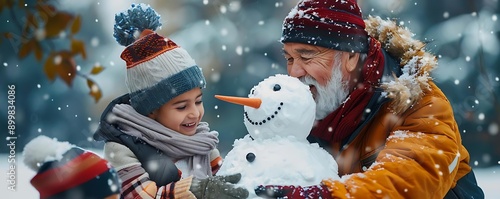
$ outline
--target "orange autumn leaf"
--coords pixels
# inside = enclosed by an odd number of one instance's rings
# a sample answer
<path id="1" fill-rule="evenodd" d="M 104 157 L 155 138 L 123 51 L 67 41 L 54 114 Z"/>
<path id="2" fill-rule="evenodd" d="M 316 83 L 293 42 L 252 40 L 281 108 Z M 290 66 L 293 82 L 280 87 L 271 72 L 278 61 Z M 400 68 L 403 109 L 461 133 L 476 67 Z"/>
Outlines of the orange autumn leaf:
<path id="1" fill-rule="evenodd" d="M 43 57 L 43 50 L 41 44 L 39 42 L 35 42 L 34 48 L 35 58 L 38 60 L 36 61 L 41 61 Z"/>
<path id="2" fill-rule="evenodd" d="M 93 75 L 97 75 L 98 74 L 104 70 L 104 67 L 100 65 L 95 65 L 92 69 L 90 73 Z"/>
<path id="3" fill-rule="evenodd" d="M 77 16 L 73 22 L 72 26 L 71 27 L 71 34 L 75 34 L 79 32 L 81 25 L 81 17 L 79 16 Z"/>
<path id="4" fill-rule="evenodd" d="M 61 61 L 57 70 L 58 73 L 60 78 L 69 86 L 71 86 L 73 80 L 77 74 L 76 73 L 76 63 L 73 58 L 70 52 L 68 51 L 63 51 L 59 54 L 61 57 Z"/>
<path id="5" fill-rule="evenodd" d="M 63 12 L 57 12 L 54 16 L 49 16 L 48 20 L 45 26 L 45 29 L 46 37 L 50 38 L 51 37 L 55 37 L 59 35 L 63 30 L 65 30 L 69 23 L 72 19 L 73 15 Z"/>
<path id="6" fill-rule="evenodd" d="M 25 32 L 29 31 L 30 27 L 31 28 L 37 29 L 39 26 L 37 16 L 29 12 L 27 12 L 26 22 L 25 25 L 24 30 Z"/>
<path id="7" fill-rule="evenodd" d="M 55 62 L 60 62 L 56 60 L 56 56 L 58 56 L 56 53 L 52 52 L 46 60 L 45 64 L 44 65 L 44 71 L 46 75 L 50 81 L 54 81 L 56 77 L 57 73 L 57 63 Z M 58 57 L 57 59 L 59 59 Z"/>
<path id="8" fill-rule="evenodd" d="M 43 23 L 46 23 L 49 19 L 50 17 L 55 15 L 57 11 L 55 7 L 53 6 L 52 5 L 39 3 L 36 7 L 38 11 L 39 18 L 41 19 Z"/>
<path id="9" fill-rule="evenodd" d="M 89 95 L 93 97 L 96 103 L 97 102 L 98 102 L 101 97 L 102 97 L 102 93 L 100 89 L 97 84 L 95 84 L 92 80 L 88 79 L 87 80 L 87 84 L 90 90 Z"/>
<path id="10" fill-rule="evenodd" d="M 53 81 L 57 75 L 69 86 L 71 86 L 72 82 L 76 75 L 76 63 L 71 55 L 71 53 L 67 51 L 63 51 L 56 53 L 51 53 L 47 59 L 44 66 L 44 70 L 48 78 Z"/>
<path id="11" fill-rule="evenodd" d="M 1 12 L 4 7 L 11 8 L 12 8 L 12 7 L 14 3 L 14 1 L 12 0 L 0 0 L 0 10 Z"/>
<path id="12" fill-rule="evenodd" d="M 33 50 L 35 54 L 35 58 L 39 61 L 42 60 L 43 56 L 43 51 L 41 45 L 36 39 L 33 38 L 29 40 L 29 41 L 22 44 L 18 54 L 20 58 L 23 58 L 30 54 Z"/>
<path id="13" fill-rule="evenodd" d="M 4 35 L 5 38 L 9 39 L 13 38 L 13 34 L 10 32 L 5 32 Z"/>
<path id="14" fill-rule="evenodd" d="M 23 0 L 18 0 L 18 6 L 20 7 L 24 7 L 25 1 Z"/>
<path id="15" fill-rule="evenodd" d="M 33 39 L 29 40 L 29 41 L 22 44 L 21 45 L 20 49 L 18 54 L 19 58 L 23 58 L 27 56 L 32 50 L 36 48 L 36 41 Z"/>
<path id="16" fill-rule="evenodd" d="M 85 46 L 84 42 L 79 40 L 73 39 L 71 41 L 71 51 L 72 55 L 75 55 L 80 54 L 84 60 L 85 58 L 86 60 L 86 55 Z"/>

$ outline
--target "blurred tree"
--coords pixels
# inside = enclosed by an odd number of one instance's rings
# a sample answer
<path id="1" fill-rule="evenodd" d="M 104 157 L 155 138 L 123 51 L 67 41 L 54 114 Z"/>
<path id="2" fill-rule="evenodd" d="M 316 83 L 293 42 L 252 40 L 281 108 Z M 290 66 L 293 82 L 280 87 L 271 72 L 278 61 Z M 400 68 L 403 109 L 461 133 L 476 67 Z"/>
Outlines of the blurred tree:
<path id="1" fill-rule="evenodd" d="M 0 13 L 8 11 L 13 22 L 18 28 L 1 33 L 10 43 L 20 59 L 26 59 L 32 52 L 37 62 L 44 62 L 44 70 L 45 74 L 49 80 L 54 81 L 56 77 L 61 78 L 67 85 L 71 87 L 74 77 L 79 76 L 85 78 L 89 89 L 90 89 L 89 95 L 93 97 L 96 102 L 103 96 L 98 85 L 86 74 L 80 73 L 74 58 L 79 55 L 85 60 L 87 56 L 84 42 L 75 38 L 75 36 L 80 30 L 82 20 L 80 16 L 71 13 L 58 10 L 55 6 L 50 4 L 50 0 L 37 0 L 35 4 L 25 4 L 24 0 L 6 0 L 0 0 Z M 89 75 L 95 75 L 100 73 L 105 68 L 100 65 L 95 65 Z M 0 44 L 4 41 L 0 39 Z"/>
<path id="2" fill-rule="evenodd" d="M 104 67 L 99 64 L 88 64 L 95 59 L 96 52 L 89 50 L 88 28 L 83 28 L 91 20 L 86 17 L 82 17 L 74 11 L 63 11 L 61 2 L 54 0 L 0 0 L 0 48 L 1 52 L 0 57 L 3 66 L 0 70 L 5 77 L 0 78 L 0 97 L 7 93 L 7 85 L 15 85 L 15 123 L 16 151 L 20 152 L 29 139 L 41 134 L 78 144 L 83 147 L 88 147 L 97 145 L 91 140 L 92 126 L 95 120 L 89 114 L 87 103 L 97 104 L 102 95 L 101 89 L 93 79 L 103 71 Z M 6 106 L 0 106 L 0 113 L 7 113 Z M 7 121 L 7 114 L 0 115 L 1 121 Z M 7 129 L 6 122 L 1 122 L 0 129 Z M 0 104 L 7 104 L 6 98 L 1 97 Z M 0 152 L 4 152 L 5 145 L 1 145 Z M 81 41 L 77 37 L 86 38 Z M 89 72 L 82 72 L 81 68 Z M 57 78 L 61 81 L 56 83 Z M 85 93 L 89 89 L 89 94 Z"/>

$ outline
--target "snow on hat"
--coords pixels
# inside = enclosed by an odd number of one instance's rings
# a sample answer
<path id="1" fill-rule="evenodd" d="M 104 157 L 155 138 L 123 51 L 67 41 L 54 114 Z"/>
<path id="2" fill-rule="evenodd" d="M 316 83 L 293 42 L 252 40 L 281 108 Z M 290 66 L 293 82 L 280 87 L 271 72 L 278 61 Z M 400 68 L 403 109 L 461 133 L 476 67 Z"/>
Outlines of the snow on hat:
<path id="1" fill-rule="evenodd" d="M 365 24 L 363 20 L 361 11 L 355 0 L 301 0 L 290 12 L 283 22 L 281 43 L 294 42 L 315 45 L 337 50 L 351 52 L 357 52 L 366 53 L 368 50 L 368 35 L 365 29 Z"/>
<path id="2" fill-rule="evenodd" d="M 38 190 L 41 199 L 75 198 L 96 199 L 100 199 L 117 194 L 120 194 L 121 184 L 116 172 L 110 164 L 104 159 L 94 153 L 72 145 L 67 142 L 60 142 L 54 139 L 41 135 L 30 141 L 24 148 L 23 152 L 24 162 L 28 167 L 38 173 L 31 179 L 31 184 Z"/>
<path id="3" fill-rule="evenodd" d="M 125 50 L 122 52 L 121 57 L 126 63 L 127 69 L 127 78 L 126 82 L 129 90 L 131 105 L 138 112 L 146 116 L 173 98 L 197 87 L 204 88 L 206 82 L 200 67 L 198 67 L 187 51 L 179 46 L 170 39 L 161 36 L 154 32 L 157 28 L 161 26 L 160 17 L 149 5 L 141 4 L 132 4 L 128 10 L 115 15 L 114 36 L 119 44 L 126 46 Z"/>

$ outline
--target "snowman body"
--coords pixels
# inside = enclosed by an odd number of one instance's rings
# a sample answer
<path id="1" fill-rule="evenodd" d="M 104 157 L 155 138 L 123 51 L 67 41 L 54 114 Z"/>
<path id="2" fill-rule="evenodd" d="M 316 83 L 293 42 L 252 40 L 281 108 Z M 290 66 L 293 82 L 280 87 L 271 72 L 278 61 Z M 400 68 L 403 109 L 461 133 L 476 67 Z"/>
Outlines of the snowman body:
<path id="1" fill-rule="evenodd" d="M 230 174 L 241 173 L 242 177 L 238 185 L 244 187 L 250 191 L 250 198 L 258 198 L 253 191 L 257 185 L 298 185 L 302 186 L 317 185 L 325 178 L 339 179 L 337 168 L 337 164 L 330 154 L 316 144 L 311 144 L 306 141 L 300 141 L 293 137 L 284 138 L 280 137 L 253 140 L 248 134 L 243 138 L 235 141 L 233 149 L 225 157 L 224 162 L 217 175 L 226 175 Z"/>
<path id="2" fill-rule="evenodd" d="M 224 163 L 216 175 L 225 175 L 241 173 L 242 177 L 238 185 L 247 188 L 250 193 L 250 198 L 258 198 L 253 191 L 257 185 L 298 185 L 302 186 L 317 185 L 324 179 L 339 179 L 338 172 L 338 165 L 331 155 L 317 144 L 311 144 L 306 139 L 313 125 L 315 112 L 315 103 L 309 88 L 297 79 L 286 75 L 276 75 L 265 79 L 251 90 L 248 98 L 257 98 L 263 101 L 258 108 L 244 106 L 244 122 L 249 134 L 242 138 L 235 140 L 233 147 L 224 158 Z"/>

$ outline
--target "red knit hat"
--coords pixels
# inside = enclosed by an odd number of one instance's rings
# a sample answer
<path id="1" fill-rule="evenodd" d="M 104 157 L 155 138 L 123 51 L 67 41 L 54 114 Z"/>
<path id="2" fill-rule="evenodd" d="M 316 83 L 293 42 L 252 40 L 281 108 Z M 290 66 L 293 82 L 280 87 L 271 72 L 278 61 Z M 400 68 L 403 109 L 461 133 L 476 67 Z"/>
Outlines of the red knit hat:
<path id="1" fill-rule="evenodd" d="M 361 11 L 355 0 L 301 0 L 290 12 L 283 22 L 281 43 L 294 42 L 315 45 L 337 50 L 351 52 L 357 52 L 366 53 L 368 50 L 368 35 L 365 29 L 365 24 L 363 20 Z"/>
<path id="2" fill-rule="evenodd" d="M 31 183 L 38 191 L 41 199 L 83 198 L 88 199 L 102 199 L 113 195 L 120 194 L 121 186 L 121 182 L 116 172 L 108 162 L 94 153 L 72 145 L 67 142 L 60 142 L 42 135 L 32 140 L 23 149 L 24 163 L 38 173 L 32 178 Z"/>

